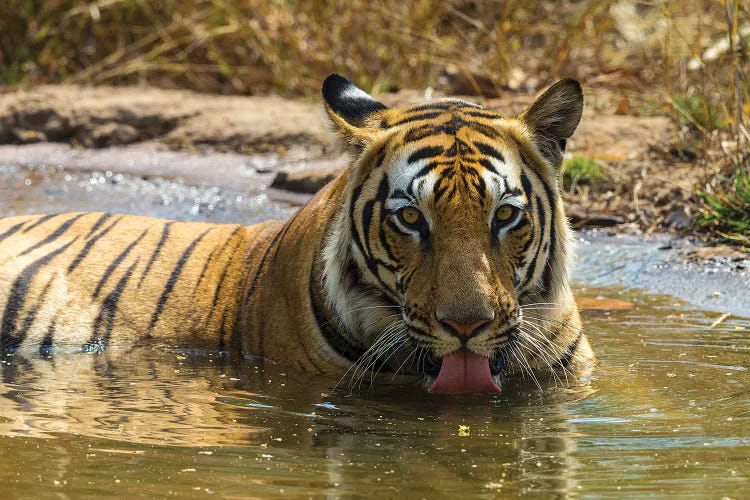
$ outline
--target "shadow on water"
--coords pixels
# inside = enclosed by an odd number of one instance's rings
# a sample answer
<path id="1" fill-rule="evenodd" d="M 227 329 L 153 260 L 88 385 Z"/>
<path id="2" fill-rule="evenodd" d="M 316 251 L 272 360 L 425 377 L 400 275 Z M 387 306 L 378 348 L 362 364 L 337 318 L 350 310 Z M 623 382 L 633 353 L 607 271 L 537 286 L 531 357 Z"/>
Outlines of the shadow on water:
<path id="1" fill-rule="evenodd" d="M 114 493 L 126 496 L 215 495 L 226 497 L 270 496 L 440 497 L 594 497 L 598 498 L 743 497 L 750 488 L 750 321 L 730 317 L 712 328 L 718 314 L 688 307 L 672 298 L 601 286 L 585 289 L 585 294 L 614 297 L 634 303 L 633 309 L 584 312 L 585 324 L 600 364 L 589 379 L 561 387 L 552 381 L 539 388 L 530 380 L 504 384 L 500 396 L 429 396 L 415 381 L 391 382 L 387 376 L 371 386 L 368 380 L 350 393 L 345 379 L 334 392 L 338 379 L 314 378 L 273 363 L 198 352 L 113 348 L 104 353 L 59 353 L 51 357 L 18 353 L 0 359 L 0 496 L 98 496 Z M 217 191 L 164 181 L 93 174 L 42 172 L 27 187 L 24 175 L 5 170 L 4 187 L 15 181 L 15 198 L 0 197 L 0 213 L 99 208 L 169 217 L 251 222 L 268 217 L 285 217 L 294 207 L 261 199 L 259 205 L 243 204 L 264 193 Z"/>

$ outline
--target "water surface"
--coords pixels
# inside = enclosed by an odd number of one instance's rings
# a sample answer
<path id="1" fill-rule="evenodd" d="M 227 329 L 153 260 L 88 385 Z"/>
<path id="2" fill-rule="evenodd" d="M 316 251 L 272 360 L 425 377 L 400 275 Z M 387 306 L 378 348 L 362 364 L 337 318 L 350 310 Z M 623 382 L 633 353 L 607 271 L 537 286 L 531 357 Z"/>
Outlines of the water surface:
<path id="1" fill-rule="evenodd" d="M 505 385 L 500 396 L 432 396 L 410 381 L 394 385 L 387 377 L 371 387 L 366 383 L 350 391 L 346 380 L 333 392 L 337 379 L 312 378 L 266 361 L 234 359 L 210 353 L 113 349 L 104 354 L 59 354 L 49 358 L 15 355 L 4 358 L 0 388 L 0 496 L 97 496 L 110 492 L 127 495 L 308 496 L 416 497 L 517 495 L 595 497 L 743 497 L 750 487 L 749 384 L 750 321 L 731 320 L 709 329 L 717 315 L 671 305 L 669 298 L 644 296 L 602 288 L 586 291 L 631 300 L 637 305 L 631 310 L 586 313 L 586 326 L 601 363 L 592 377 L 578 385 L 538 387 L 531 381 Z"/>

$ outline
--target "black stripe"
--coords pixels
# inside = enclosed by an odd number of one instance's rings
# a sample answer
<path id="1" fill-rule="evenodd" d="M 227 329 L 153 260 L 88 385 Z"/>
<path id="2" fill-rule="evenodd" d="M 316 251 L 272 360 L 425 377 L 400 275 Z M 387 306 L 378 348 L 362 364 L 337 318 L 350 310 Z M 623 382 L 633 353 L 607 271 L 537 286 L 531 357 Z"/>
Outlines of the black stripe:
<path id="1" fill-rule="evenodd" d="M 576 351 L 580 343 L 583 336 L 583 331 L 579 331 L 579 333 L 577 337 L 566 351 L 559 360 L 556 365 L 559 368 L 565 368 L 569 367 L 572 361 Z"/>
<path id="2" fill-rule="evenodd" d="M 493 164 L 486 158 L 482 158 L 477 161 L 483 167 L 487 170 L 497 175 L 500 175 Z"/>
<path id="3" fill-rule="evenodd" d="M 128 245 L 110 264 L 104 272 L 94 291 L 92 298 L 96 299 L 99 295 L 103 287 L 113 272 L 145 235 L 149 231 L 146 228 L 139 236 L 139 237 Z"/>
<path id="4" fill-rule="evenodd" d="M 215 257 L 217 255 L 223 250 L 227 248 L 229 244 L 234 237 L 240 230 L 243 226 L 238 226 L 228 237 L 224 245 L 219 244 L 210 254 L 201 272 L 194 290 L 195 291 L 198 289 L 211 263 Z M 230 256 L 228 260 L 231 261 L 231 253 L 239 246 L 240 242 L 237 242 L 229 252 Z"/>
<path id="5" fill-rule="evenodd" d="M 5 349 L 14 349 L 21 345 L 24 339 L 22 336 L 15 336 L 16 328 L 16 321 L 24 306 L 26 296 L 37 272 L 44 266 L 78 240 L 78 235 L 73 240 L 40 258 L 28 265 L 16 279 L 11 288 L 6 304 L 2 320 L 0 331 L 0 348 Z"/>
<path id="6" fill-rule="evenodd" d="M 439 146 L 430 146 L 422 148 L 415 151 L 408 157 L 407 162 L 409 163 L 413 163 L 420 160 L 437 156 L 443 153 L 444 149 Z"/>
<path id="7" fill-rule="evenodd" d="M 451 101 L 435 101 L 411 106 L 406 110 L 408 113 L 412 113 L 433 110 L 437 111 L 440 110 L 444 110 L 461 107 L 467 104 L 463 102 Z"/>
<path id="8" fill-rule="evenodd" d="M 314 286 L 319 280 L 315 271 L 315 263 L 313 263 L 310 274 L 308 291 L 310 298 L 310 302 L 313 314 L 318 328 L 326 342 L 331 348 L 341 356 L 353 363 L 362 357 L 366 351 L 350 341 L 351 335 L 346 331 L 341 329 L 338 321 L 323 312 L 326 308 L 322 305 L 323 301 L 317 292 L 320 286 Z"/>
<path id="9" fill-rule="evenodd" d="M 216 287 L 212 301 L 212 309 L 211 316 L 213 316 L 213 312 L 216 307 L 218 303 L 219 295 L 222 288 L 223 283 L 228 273 L 228 270 L 232 263 L 231 255 L 224 267 L 221 275 Z"/>
<path id="10" fill-rule="evenodd" d="M 148 331 L 151 332 L 156 324 L 171 293 L 174 288 L 185 265 L 195 249 L 200 242 L 213 228 L 209 228 L 193 241 L 185 250 L 180 257 L 173 270 L 157 303 L 156 308 L 152 316 L 149 324 Z"/>
<path id="11" fill-rule="evenodd" d="M 108 347 L 120 298 L 134 270 L 138 263 L 139 259 L 136 259 L 130 266 L 114 288 L 107 296 L 102 303 L 98 314 L 94 322 L 92 336 L 82 348 L 83 352 L 101 351 Z M 104 332 L 101 331 L 104 323 Z"/>
<path id="12" fill-rule="evenodd" d="M 43 305 L 44 301 L 54 279 L 52 277 L 47 283 L 40 294 L 39 298 L 34 306 L 32 306 L 23 321 L 19 332 L 18 333 L 18 337 L 25 339 L 34 321 L 39 310 Z"/>
<path id="13" fill-rule="evenodd" d="M 95 243 L 102 237 L 108 233 L 122 218 L 122 215 L 111 224 L 93 237 L 88 239 L 83 249 L 76 256 L 69 266 L 67 270 L 68 273 L 72 272 L 83 260 L 90 252 Z M 87 238 L 93 233 L 90 231 Z"/>
<path id="14" fill-rule="evenodd" d="M 523 163 L 535 176 L 542 185 L 550 207 L 549 246 L 545 266 L 542 277 L 542 286 L 544 291 L 550 291 L 550 286 L 552 279 L 553 261 L 556 250 L 555 224 L 556 208 L 555 198 L 552 189 L 542 176 L 535 170 L 528 165 L 530 165 L 525 155 L 522 152 L 521 157 Z M 544 213 L 540 206 L 540 219 L 543 225 L 544 219 L 541 217 Z M 541 199 L 537 196 L 537 200 L 541 203 Z M 544 234 L 544 226 L 540 229 Z"/>
<path id="15" fill-rule="evenodd" d="M 221 325 L 219 335 L 219 339 L 218 352 L 226 352 L 226 335 L 227 331 L 226 326 L 227 314 L 228 310 L 226 308 L 222 314 Z"/>
<path id="16" fill-rule="evenodd" d="M 4 233 L 0 234 L 0 241 L 4 241 L 3 240 L 17 232 L 27 221 L 23 221 L 13 226 L 6 231 Z"/>
<path id="17" fill-rule="evenodd" d="M 494 147 L 488 144 L 480 142 L 475 142 L 474 145 L 479 151 L 481 153 L 486 156 L 490 156 L 502 162 L 506 162 L 505 161 L 504 155 Z"/>
<path id="18" fill-rule="evenodd" d="M 114 214 L 108 213 L 110 212 L 106 212 L 100 216 L 100 217 L 94 224 L 90 229 L 85 238 L 88 239 L 110 218 Z"/>
<path id="19" fill-rule="evenodd" d="M 437 117 L 445 113 L 442 111 L 438 111 L 432 112 L 423 113 L 407 117 L 401 120 L 396 122 L 389 125 L 389 127 L 393 127 L 412 122 L 430 119 Z"/>
<path id="20" fill-rule="evenodd" d="M 284 228 L 280 228 L 269 243 L 262 256 L 249 287 L 244 302 L 245 310 L 247 308 L 258 284 L 260 275 L 270 254 L 270 253 L 274 246 L 280 239 L 284 233 Z M 261 327 L 258 337 L 258 350 L 262 351 L 263 347 L 265 330 Z M 263 354 L 261 352 L 254 354 Z"/>
<path id="21" fill-rule="evenodd" d="M 52 319 L 49 325 L 45 336 L 40 345 L 39 351 L 40 355 L 45 356 L 51 356 L 54 352 L 53 338 L 56 331 L 56 317 Z"/>
<path id="22" fill-rule="evenodd" d="M 530 224 L 529 237 L 522 249 L 522 261 L 525 265 L 527 261 L 528 253 L 530 247 L 534 240 L 534 236 L 536 227 L 533 219 L 530 215 L 532 207 L 532 187 L 528 177 L 522 170 L 521 177 L 521 182 L 526 201 L 529 206 L 529 210 L 528 223 Z"/>
<path id="23" fill-rule="evenodd" d="M 503 117 L 497 113 L 491 111 L 483 110 L 462 110 L 461 113 L 472 117 L 476 117 L 490 119 L 497 119 Z"/>
<path id="24" fill-rule="evenodd" d="M 156 260 L 159 254 L 169 235 L 170 229 L 174 221 L 166 222 L 163 228 L 161 236 L 141 276 L 137 286 L 140 287 L 144 279 L 150 270 L 153 264 Z"/>
<path id="25" fill-rule="evenodd" d="M 80 214 L 67 220 L 51 234 L 41 241 L 38 242 L 25 250 L 18 255 L 20 256 L 25 255 L 41 247 L 54 241 L 65 233 L 75 222 L 86 214 Z"/>
<path id="26" fill-rule="evenodd" d="M 555 200 L 552 191 L 546 183 L 543 183 L 544 189 L 550 205 L 549 247 L 547 258 L 547 262 L 542 277 L 542 285 L 545 291 L 551 291 L 551 285 L 553 278 L 553 268 L 556 251 L 556 235 L 555 226 L 556 208 Z"/>
<path id="27" fill-rule="evenodd" d="M 486 136 L 486 137 L 494 139 L 500 136 L 500 132 L 496 129 L 490 126 L 474 122 L 469 122 L 467 125 L 473 130 L 481 134 Z"/>
<path id="28" fill-rule="evenodd" d="M 411 184 L 416 180 L 429 174 L 433 170 L 442 164 L 439 162 L 430 162 L 417 172 L 413 177 L 409 187 L 411 188 Z"/>
<path id="29" fill-rule="evenodd" d="M 544 210 L 540 205 L 542 200 L 537 196 L 536 198 L 531 200 L 531 207 L 533 212 L 536 212 L 539 223 L 538 243 L 534 255 L 529 264 L 523 280 L 523 288 L 529 286 L 537 266 L 537 262 L 541 248 L 542 248 L 544 240 L 544 234 L 546 222 L 546 218 Z"/>
<path id="30" fill-rule="evenodd" d="M 60 214 L 48 214 L 41 217 L 34 223 L 25 229 L 24 228 L 23 233 L 27 233 L 48 220 Z"/>
<path id="31" fill-rule="evenodd" d="M 234 250 L 240 246 L 242 240 L 239 240 L 231 251 L 226 263 L 225 264 L 214 292 L 211 310 L 205 324 L 209 324 L 217 311 L 217 306 L 221 289 L 224 281 L 228 273 L 229 268 L 232 263 Z M 226 321 L 227 311 L 227 307 L 225 307 L 222 314 L 222 320 L 220 335 L 220 344 L 219 351 L 224 350 L 225 336 Z"/>
<path id="32" fill-rule="evenodd" d="M 436 131 L 434 125 L 426 124 L 409 130 L 409 131 L 404 134 L 403 141 L 404 143 L 415 142 L 430 136 L 436 135 Z"/>

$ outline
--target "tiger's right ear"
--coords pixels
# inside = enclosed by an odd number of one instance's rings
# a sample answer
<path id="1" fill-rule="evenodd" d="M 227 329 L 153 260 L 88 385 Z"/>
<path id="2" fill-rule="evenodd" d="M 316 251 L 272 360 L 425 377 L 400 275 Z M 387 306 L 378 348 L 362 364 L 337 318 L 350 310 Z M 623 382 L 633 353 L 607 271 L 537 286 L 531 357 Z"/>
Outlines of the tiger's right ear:
<path id="1" fill-rule="evenodd" d="M 573 79 L 568 78 L 557 82 L 544 92 L 519 118 L 530 127 L 537 145 L 541 153 L 556 170 L 560 167 L 567 139 L 571 137 L 581 120 L 584 102 L 583 94 L 580 83 Z"/>
<path id="2" fill-rule="evenodd" d="M 384 104 L 380 103 L 343 76 L 336 74 L 331 74 L 324 81 L 322 87 L 322 93 L 325 103 L 326 110 L 337 130 L 351 145 L 360 147 L 369 142 L 368 138 L 372 136 L 374 129 L 378 128 L 375 124 L 374 115 L 387 108 Z"/>

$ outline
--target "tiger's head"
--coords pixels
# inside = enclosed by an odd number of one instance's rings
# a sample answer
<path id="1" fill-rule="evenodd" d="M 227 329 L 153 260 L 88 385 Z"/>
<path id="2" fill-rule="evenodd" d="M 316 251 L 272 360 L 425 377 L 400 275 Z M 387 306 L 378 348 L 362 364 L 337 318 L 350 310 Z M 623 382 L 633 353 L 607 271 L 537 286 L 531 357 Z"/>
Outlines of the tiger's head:
<path id="1" fill-rule="evenodd" d="M 388 108 L 339 75 L 330 75 L 322 85 L 328 115 L 355 158 L 346 174 L 343 209 L 330 227 L 324 250 L 324 286 L 328 301 L 349 341 L 362 349 L 353 372 L 364 374 L 368 369 L 422 375 L 430 392 L 499 392 L 503 379 L 517 373 L 555 367 L 581 338 L 580 324 L 569 286 L 569 232 L 560 197 L 557 178 L 565 145 L 582 118 L 583 96 L 579 83 L 569 79 L 554 84 L 520 116 L 511 118 L 459 99 L 439 99 L 406 107 Z"/>

